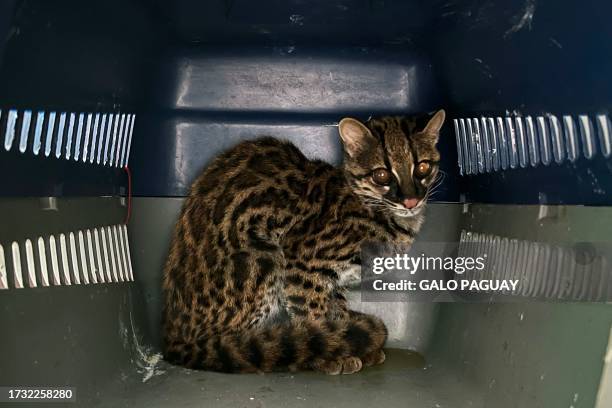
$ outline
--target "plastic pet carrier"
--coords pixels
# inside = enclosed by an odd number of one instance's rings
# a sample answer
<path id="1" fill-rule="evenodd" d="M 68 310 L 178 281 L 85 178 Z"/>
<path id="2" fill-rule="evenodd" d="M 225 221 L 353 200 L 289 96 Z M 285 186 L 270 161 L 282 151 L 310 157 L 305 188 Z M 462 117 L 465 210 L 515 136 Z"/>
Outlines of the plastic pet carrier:
<path id="1" fill-rule="evenodd" d="M 612 246 L 612 46 L 611 3 L 601 0 L 430 0 L 270 0 L 84 1 L 0 0 L 0 405 L 35 406 L 54 400 L 55 406 L 146 407 L 358 407 L 362 406 L 612 408 L 612 307 Z M 389 329 L 385 363 L 352 375 L 330 376 L 310 371 L 251 374 L 228 374 L 187 369 L 167 363 L 161 355 L 161 279 L 173 229 L 192 182 L 214 157 L 241 141 L 265 135 L 292 141 L 307 156 L 340 165 L 342 153 L 337 123 L 346 116 L 363 120 L 387 114 L 424 118 L 443 107 L 447 117 L 439 138 L 441 181 L 426 210 L 426 221 L 414 244 L 433 247 L 452 259 L 486 254 L 487 267 L 477 278 L 490 281 L 515 280 L 517 287 L 482 291 L 441 289 L 437 298 L 369 298 L 362 286 L 348 294 L 352 308 L 382 317 Z M 445 272 L 438 282 L 444 285 L 456 278 L 457 269 Z"/>

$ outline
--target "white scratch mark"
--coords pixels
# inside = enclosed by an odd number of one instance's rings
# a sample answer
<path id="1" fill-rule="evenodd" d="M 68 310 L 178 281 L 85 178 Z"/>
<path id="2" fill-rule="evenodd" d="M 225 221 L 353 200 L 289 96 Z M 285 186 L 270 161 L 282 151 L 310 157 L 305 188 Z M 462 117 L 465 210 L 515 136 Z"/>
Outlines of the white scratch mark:
<path id="1" fill-rule="evenodd" d="M 505 32 L 504 37 L 505 38 L 521 30 L 527 26 L 530 31 L 536 8 L 536 0 L 526 0 L 522 13 L 516 24 L 515 24 L 509 29 Z"/>
<path id="2" fill-rule="evenodd" d="M 158 366 L 163 359 L 162 353 L 153 353 L 151 348 L 141 345 L 137 336 L 135 326 L 133 320 L 132 314 L 130 311 L 130 321 L 132 336 L 133 346 L 137 354 L 137 359 L 136 364 L 138 367 L 137 372 L 143 375 L 142 382 L 145 383 L 153 377 L 165 374 L 165 370 L 160 369 Z M 120 332 L 124 332 L 126 336 L 127 334 L 120 326 Z"/>
<path id="3" fill-rule="evenodd" d="M 549 39 L 551 43 L 560 49 L 564 48 L 563 47 L 562 44 L 555 39 L 556 38 L 550 37 Z"/>
<path id="4" fill-rule="evenodd" d="M 292 23 L 301 26 L 304 24 L 304 18 L 302 15 L 296 14 L 294 14 L 290 16 L 289 19 L 291 22 Z"/>

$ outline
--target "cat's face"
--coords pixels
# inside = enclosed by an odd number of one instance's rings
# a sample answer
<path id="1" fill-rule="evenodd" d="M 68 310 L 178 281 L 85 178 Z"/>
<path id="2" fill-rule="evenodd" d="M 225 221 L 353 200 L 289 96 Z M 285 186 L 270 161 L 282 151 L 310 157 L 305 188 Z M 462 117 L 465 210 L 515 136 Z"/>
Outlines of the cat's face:
<path id="1" fill-rule="evenodd" d="M 363 198 L 365 204 L 376 209 L 389 212 L 399 217 L 409 217 L 418 215 L 423 209 L 429 194 L 437 179 L 439 171 L 438 166 L 440 156 L 436 146 L 440 130 L 445 118 L 445 112 L 441 109 L 429 121 L 423 130 L 418 131 L 412 122 L 402 117 L 392 117 L 374 118 L 363 124 L 356 119 L 346 118 L 339 122 L 339 129 L 345 152 L 343 165 L 348 179 L 356 194 Z"/>

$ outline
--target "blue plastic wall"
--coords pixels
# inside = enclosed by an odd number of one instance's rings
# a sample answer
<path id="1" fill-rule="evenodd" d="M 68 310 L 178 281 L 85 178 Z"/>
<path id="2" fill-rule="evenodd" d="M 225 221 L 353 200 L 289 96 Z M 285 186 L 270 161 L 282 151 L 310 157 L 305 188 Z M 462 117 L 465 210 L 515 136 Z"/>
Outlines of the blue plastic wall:
<path id="1" fill-rule="evenodd" d="M 166 45 L 164 26 L 158 22 L 153 8 L 138 1 L 85 2 L 74 0 L 60 0 L 51 2 L 43 0 L 0 0 L 0 130 L 0 139 L 4 143 L 8 109 L 40 111 L 77 112 L 133 112 L 142 108 L 147 100 L 151 79 L 149 67 L 157 65 L 160 49 Z M 123 170 L 105 166 L 95 166 L 85 163 L 19 153 L 16 148 L 8 152 L 0 147 L 0 197 L 46 196 L 93 196 L 124 195 L 127 191 L 127 176 Z"/>
<path id="2" fill-rule="evenodd" d="M 451 118 L 512 113 L 528 115 L 548 114 L 569 115 L 607 113 L 611 93 L 612 31 L 604 16 L 612 7 L 603 1 L 553 1 L 547 0 L 497 1 L 484 0 L 419 2 L 367 1 L 304 2 L 266 2 L 268 7 L 242 2 L 220 2 L 213 6 L 186 0 L 162 8 L 170 20 L 176 42 L 193 44 L 189 48 L 179 47 L 164 55 L 157 81 L 161 86 L 154 99 L 151 116 L 137 141 L 132 167 L 149 177 L 136 183 L 137 196 L 184 196 L 192 179 L 215 154 L 242 139 L 267 134 L 291 139 L 310 156 L 338 163 L 340 158 L 335 123 L 345 115 L 366 119 L 377 114 L 417 114 L 445 106 Z M 436 200 L 503 203 L 609 205 L 612 201 L 611 161 L 598 155 L 595 159 L 500 171 L 484 175 L 459 177 L 451 127 L 446 129 L 441 142 L 446 183 Z"/>
<path id="3" fill-rule="evenodd" d="M 156 98 L 159 104 L 135 135 L 132 162 L 135 179 L 139 179 L 134 191 L 135 195 L 152 196 L 182 196 L 187 194 L 190 184 L 206 163 L 220 152 L 245 139 L 265 135 L 275 136 L 291 140 L 310 157 L 319 158 L 338 164 L 342 155 L 336 125 L 342 117 L 350 115 L 365 119 L 372 115 L 387 114 L 415 114 L 432 110 L 441 105 L 441 100 L 428 59 L 418 53 L 384 49 L 356 48 L 311 48 L 289 46 L 273 47 L 194 50 L 190 49 L 168 56 L 159 75 L 164 84 Z"/>
<path id="4" fill-rule="evenodd" d="M 609 114 L 612 86 L 612 27 L 608 24 L 612 4 L 604 0 L 431 0 L 318 0 L 212 1 L 180 0 L 172 2 L 112 0 L 87 4 L 74 0 L 15 0 L 2 5 L 12 19 L 0 18 L 0 96 L 0 108 L 59 109 L 94 111 L 128 110 L 138 113 L 130 166 L 134 175 L 135 196 L 184 196 L 195 175 L 220 151 L 245 138 L 268 135 L 291 139 L 310 156 L 338 163 L 340 154 L 335 124 L 344 115 L 366 119 L 377 114 L 423 114 L 444 106 L 451 118 L 515 115 L 546 115 Z M 446 183 L 436 200 L 503 203 L 611 205 L 612 201 L 612 159 L 599 156 L 591 160 L 499 171 L 479 175 L 459 176 L 453 128 L 446 126 L 441 142 Z M 77 166 L 52 171 L 25 166 L 19 173 L 6 166 L 0 167 L 4 195 L 88 195 L 116 193 L 116 184 L 125 187 L 126 179 L 114 173 L 97 179 Z M 44 183 L 36 179 L 42 170 L 52 172 L 56 181 L 69 172 L 68 183 L 58 188 L 58 181 Z"/>
<path id="5" fill-rule="evenodd" d="M 431 31 L 433 47 L 431 56 L 437 68 L 438 76 L 446 93 L 446 103 L 453 117 L 505 116 L 507 112 L 520 115 L 548 115 L 609 114 L 612 98 L 612 28 L 610 22 L 612 3 L 604 0 L 514 0 L 500 1 L 472 0 L 468 1 L 439 1 L 436 22 Z M 520 168 L 486 174 L 461 177 L 460 187 L 464 200 L 474 202 L 537 204 L 567 204 L 612 205 L 612 158 L 605 159 L 599 152 L 593 160 L 579 159 L 575 163 L 551 164 L 547 166 Z"/>

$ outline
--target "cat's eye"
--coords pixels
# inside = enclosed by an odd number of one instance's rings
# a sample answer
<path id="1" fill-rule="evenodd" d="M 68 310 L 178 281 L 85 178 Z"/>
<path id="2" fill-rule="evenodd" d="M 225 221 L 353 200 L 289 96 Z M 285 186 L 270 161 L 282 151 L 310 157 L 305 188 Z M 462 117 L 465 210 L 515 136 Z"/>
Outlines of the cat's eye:
<path id="1" fill-rule="evenodd" d="M 427 176 L 431 173 L 432 167 L 431 163 L 424 161 L 420 162 L 419 162 L 415 168 L 414 173 L 415 173 L 415 177 L 419 178 L 423 178 Z"/>
<path id="2" fill-rule="evenodd" d="M 381 168 L 377 168 L 379 169 L 375 169 L 372 173 L 372 178 L 375 183 L 379 185 L 385 186 L 391 183 L 391 174 L 387 169 Z"/>

